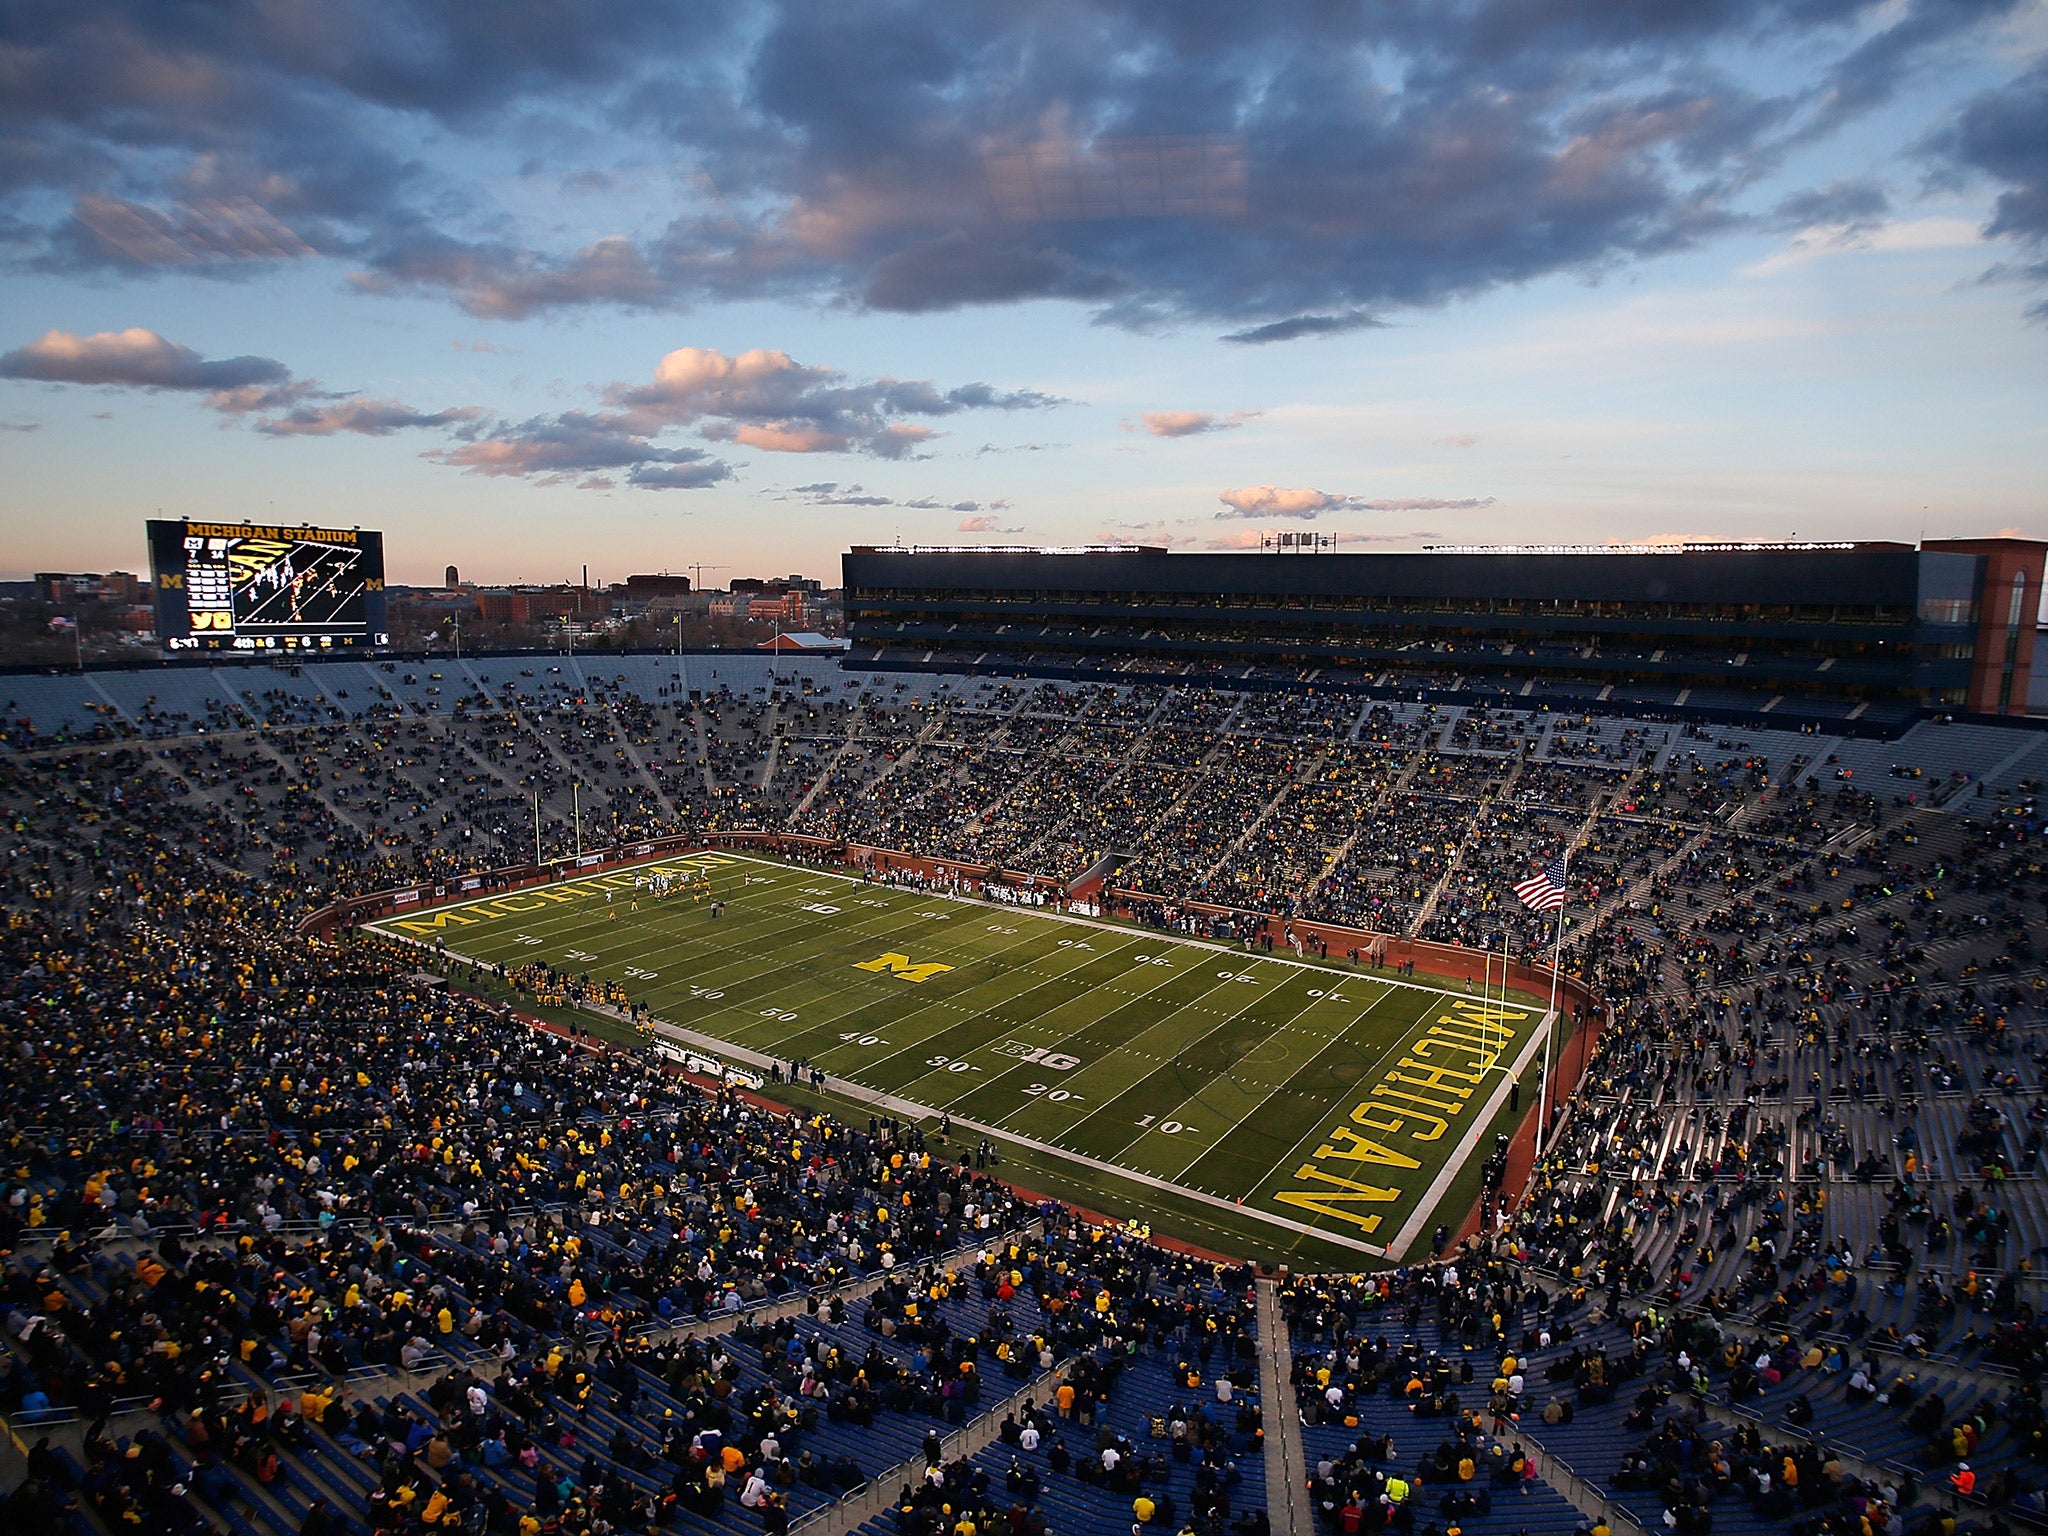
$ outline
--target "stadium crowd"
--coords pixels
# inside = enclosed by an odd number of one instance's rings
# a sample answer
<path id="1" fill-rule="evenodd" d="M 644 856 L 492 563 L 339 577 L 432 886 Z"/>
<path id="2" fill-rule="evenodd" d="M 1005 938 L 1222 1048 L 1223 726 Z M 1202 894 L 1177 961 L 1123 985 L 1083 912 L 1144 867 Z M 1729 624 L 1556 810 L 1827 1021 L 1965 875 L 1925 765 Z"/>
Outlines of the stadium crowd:
<path id="1" fill-rule="evenodd" d="M 1384 1275 L 1290 1283 L 1291 1381 L 1315 1446 L 1312 1498 L 1328 1527 L 1493 1530 L 1547 1455 L 1578 1469 L 1646 1523 L 1704 1533 L 1719 1512 L 1870 1536 L 2038 1505 L 2048 1433 L 2040 1399 L 2048 1064 L 2036 951 L 2048 898 L 2030 782 L 1928 804 L 1911 781 L 1842 777 L 1817 750 L 1691 724 L 1216 690 L 971 683 L 921 690 L 698 692 L 524 677 L 420 701 L 434 680 L 393 672 L 385 698 L 251 695 L 243 707 L 141 708 L 101 740 L 42 746 L 15 721 L 0 769 L 0 1048 L 9 1064 L 0 1229 L 7 1264 L 0 1404 L 33 1443 L 9 1515 L 23 1529 L 208 1529 L 265 1514 L 277 1529 L 614 1529 L 700 1521 L 774 1533 L 1011 1389 L 1037 1394 L 1004 1428 L 999 1467 L 938 1457 L 897 1503 L 905 1532 L 1033 1531 L 1049 1485 L 1162 1526 L 1243 1529 L 1230 1475 L 1265 1435 L 1245 1277 L 1086 1228 L 1021 1200 L 917 1128 L 786 1114 L 545 1033 L 420 975 L 395 947 L 299 938 L 296 920 L 334 896 L 449 876 L 530 854 L 704 830 L 787 830 L 1070 877 L 1111 855 L 1136 911 L 1210 932 L 1325 920 L 1540 956 L 1553 931 L 1508 891 L 1535 863 L 1572 848 L 1566 962 L 1614 1005 L 1519 1199 L 1491 1208 L 1472 1246 Z M 1123 1411 L 1166 1424 L 1167 1468 L 1116 1446 Z M 88 1427 L 74 1457 L 35 1432 L 69 1417 Z"/>

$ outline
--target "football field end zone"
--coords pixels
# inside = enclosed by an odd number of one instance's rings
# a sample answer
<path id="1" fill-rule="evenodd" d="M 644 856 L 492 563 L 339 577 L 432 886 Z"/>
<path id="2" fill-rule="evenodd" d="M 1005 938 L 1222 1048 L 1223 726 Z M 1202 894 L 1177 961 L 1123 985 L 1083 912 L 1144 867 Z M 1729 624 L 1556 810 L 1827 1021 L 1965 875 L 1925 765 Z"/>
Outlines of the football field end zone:
<path id="1" fill-rule="evenodd" d="M 1500 1071 L 1497 1057 L 1483 1062 L 1482 1071 L 1498 1074 L 1498 1080 L 1479 1102 L 1480 1113 L 1467 1122 L 1460 1114 L 1460 1131 L 1394 1238 L 1390 1242 L 1365 1241 L 1328 1225 L 1299 1221 L 1253 1203 L 1264 1185 L 1289 1182 L 1284 1168 L 1318 1141 L 1354 1133 L 1327 1130 L 1328 1113 L 1310 1126 L 1300 1141 L 1238 1200 L 1100 1158 L 1058 1147 L 1022 1132 L 964 1117 L 954 1119 L 964 1128 L 1030 1149 L 1052 1164 L 1074 1163 L 1107 1178 L 1157 1190 L 1186 1202 L 1214 1208 L 1237 1222 L 1294 1233 L 1315 1242 L 1384 1259 L 1401 1259 L 1470 1162 L 1482 1137 L 1544 1036 L 1540 1026 L 1525 1036 L 1511 1068 Z M 544 898 L 537 888 L 476 895 L 372 919 L 361 926 L 464 963 L 488 963 L 446 948 L 437 950 L 416 934 L 446 935 L 445 921 L 420 921 L 432 913 L 513 900 L 520 902 L 515 910 L 491 912 L 493 920 L 540 912 L 579 897 L 588 898 L 630 885 L 637 874 L 652 868 L 725 868 L 744 864 L 865 885 L 861 876 L 729 849 L 704 849 L 685 854 L 660 855 L 582 877 L 571 875 L 545 888 L 558 893 Z M 1453 1034 L 1434 1025 L 1473 1022 L 1453 1020 L 1452 1010 L 1484 1010 L 1491 1001 L 1462 996 L 1454 990 L 1388 976 L 1374 976 L 1383 986 L 1440 998 L 1443 1009 L 1433 1024 L 1428 1015 L 1390 1045 L 1381 1061 L 1418 1048 L 1426 1034 Z M 1023 906 L 1020 914 L 1100 930 L 1144 932 L 1162 942 L 1237 957 L 1240 946 L 1151 930 L 1142 925 L 1097 921 L 1045 908 Z M 828 1078 L 836 1095 L 853 1103 L 916 1116 L 937 1116 L 943 1109 L 841 1076 Z M 659 1020 L 658 1027 L 668 1037 L 760 1067 L 772 1066 L 783 1058 L 723 1038 Z M 1300 960 L 1283 954 L 1257 957 L 1298 971 L 1358 976 L 1366 973 Z M 977 897 L 929 889 L 918 894 L 980 910 L 996 905 Z M 1324 1192 L 1328 1201 L 1341 1202 L 1362 1197 Z M 1406 1059 L 1398 1065 L 1428 1071 L 1431 1065 Z M 1296 1199 L 1311 1209 L 1330 1212 L 1333 1206 Z M 1326 1145 L 1313 1156 L 1346 1156 Z M 1512 1009 L 1517 1020 L 1532 1016 L 1534 1009 Z M 1412 1096 L 1412 1090 L 1394 1089 L 1397 1096 Z M 1543 1025 L 1554 1025 L 1554 1016 L 1545 1014 Z M 1390 1189 L 1381 1198 L 1399 1198 Z M 393 932 L 402 926 L 417 933 Z"/>
<path id="2" fill-rule="evenodd" d="M 1325 1227 L 1299 1221 L 1101 1159 L 1067 1150 L 1025 1134 L 953 1114 L 950 1123 L 973 1133 L 1024 1146 L 1054 1162 L 1074 1162 L 1109 1176 L 1228 1213 L 1237 1221 L 1253 1221 L 1346 1249 L 1398 1262 L 1437 1211 L 1443 1197 L 1468 1162 L 1474 1147 L 1468 1147 L 1462 1156 L 1447 1158 L 1392 1242 L 1383 1245 L 1366 1242 Z M 935 1118 L 941 1110 L 829 1073 L 824 1075 L 827 1090 L 835 1095 L 892 1114 L 917 1119 Z M 761 1069 L 781 1065 L 778 1057 L 657 1019 L 650 1026 L 666 1038 Z M 1503 1072 L 1475 1120 L 1474 1141 L 1493 1122 L 1512 1087 L 1541 1045 L 1545 1028 L 1532 1029 L 1512 1068 Z M 1544 1027 L 1553 1023 L 1555 1015 L 1545 1014 Z"/>

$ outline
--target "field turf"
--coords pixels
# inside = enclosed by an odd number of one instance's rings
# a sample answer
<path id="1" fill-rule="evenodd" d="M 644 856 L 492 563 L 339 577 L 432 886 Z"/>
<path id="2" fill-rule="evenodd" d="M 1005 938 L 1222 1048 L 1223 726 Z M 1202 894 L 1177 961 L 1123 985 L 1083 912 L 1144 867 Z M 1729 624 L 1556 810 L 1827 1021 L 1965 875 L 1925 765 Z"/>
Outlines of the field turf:
<path id="1" fill-rule="evenodd" d="M 1506 1119 L 1507 1073 L 1526 1072 L 1538 1044 L 1542 1004 L 1521 997 L 1489 1010 L 1470 997 L 1374 972 L 1250 954 L 1133 928 L 898 887 L 749 856 L 714 851 L 382 919 L 373 929 L 445 948 L 450 957 L 512 968 L 537 962 L 619 983 L 673 1038 L 723 1042 L 728 1061 L 802 1060 L 830 1074 L 830 1097 L 899 1113 L 947 1114 L 968 1134 L 990 1133 L 1018 1181 L 1236 1253 L 1367 1263 L 1426 1246 L 1430 1220 L 1460 1217 L 1473 1199 L 1475 1166 Z M 657 899 L 634 880 L 660 870 L 683 876 L 689 888 Z"/>

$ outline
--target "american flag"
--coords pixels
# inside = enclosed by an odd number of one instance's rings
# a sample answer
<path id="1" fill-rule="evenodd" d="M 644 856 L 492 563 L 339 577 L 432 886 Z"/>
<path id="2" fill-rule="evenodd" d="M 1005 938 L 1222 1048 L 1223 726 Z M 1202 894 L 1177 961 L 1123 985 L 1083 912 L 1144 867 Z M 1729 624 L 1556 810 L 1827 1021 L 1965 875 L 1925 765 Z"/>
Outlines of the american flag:
<path id="1" fill-rule="evenodd" d="M 1515 884 L 1512 889 L 1525 905 L 1535 911 L 1553 911 L 1563 908 L 1568 901 L 1564 855 L 1560 854 L 1530 878 Z"/>

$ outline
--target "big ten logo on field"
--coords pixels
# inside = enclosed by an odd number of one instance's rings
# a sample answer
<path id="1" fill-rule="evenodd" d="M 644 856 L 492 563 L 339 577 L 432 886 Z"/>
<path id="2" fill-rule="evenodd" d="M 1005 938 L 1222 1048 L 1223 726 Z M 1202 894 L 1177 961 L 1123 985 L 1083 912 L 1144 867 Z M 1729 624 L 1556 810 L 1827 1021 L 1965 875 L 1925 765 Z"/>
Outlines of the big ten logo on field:
<path id="1" fill-rule="evenodd" d="M 997 1054 L 1015 1058 L 1022 1063 L 1040 1065 L 1052 1070 L 1063 1071 L 1072 1070 L 1080 1065 L 1080 1059 L 1073 1055 L 1040 1047 L 1033 1047 L 1026 1042 L 1009 1040 L 997 1047 Z"/>
<path id="2" fill-rule="evenodd" d="M 904 981 L 923 983 L 933 976 L 954 969 L 951 965 L 932 962 L 914 963 L 904 954 L 889 952 L 871 961 L 854 963 L 854 968 L 877 974 L 890 974 Z"/>
<path id="3" fill-rule="evenodd" d="M 1519 1038 L 1531 1028 L 1536 1016 L 1527 1010 L 1460 1000 L 1452 1002 L 1403 1052 L 1397 1061 L 1286 1179 L 1316 1188 L 1281 1188 L 1272 1199 L 1375 1233 L 1383 1221 L 1380 1213 L 1359 1209 L 1399 1201 L 1420 1181 L 1421 1152 L 1439 1163 L 1442 1141 L 1472 1104 L 1487 1102 L 1479 1092 Z M 1396 1169 L 1392 1184 L 1368 1181 L 1389 1176 L 1367 1170 Z"/>

